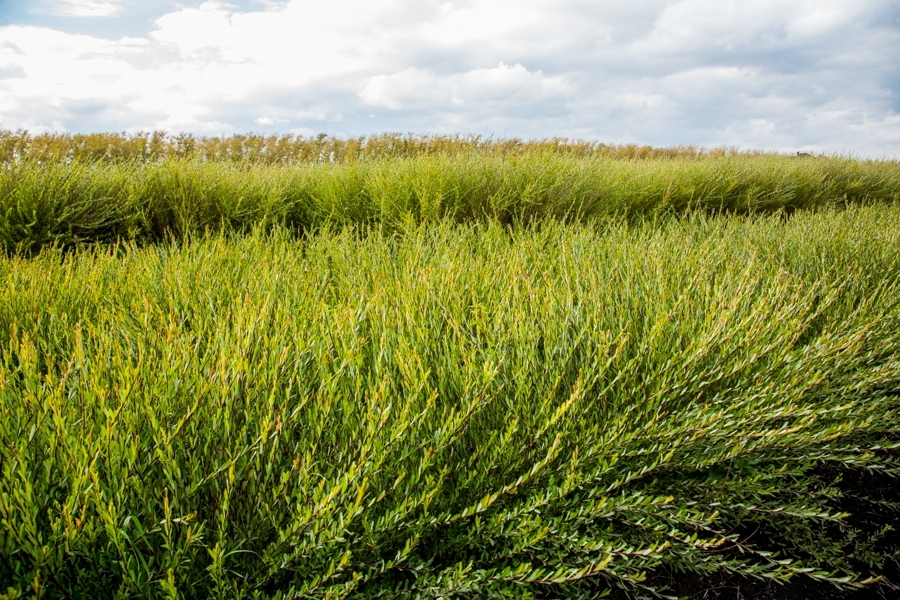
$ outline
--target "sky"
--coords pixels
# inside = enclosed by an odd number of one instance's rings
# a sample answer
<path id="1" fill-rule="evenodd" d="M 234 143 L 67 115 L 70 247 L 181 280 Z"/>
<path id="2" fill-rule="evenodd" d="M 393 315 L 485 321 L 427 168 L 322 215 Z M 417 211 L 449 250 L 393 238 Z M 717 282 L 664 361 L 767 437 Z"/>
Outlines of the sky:
<path id="1" fill-rule="evenodd" d="M 209 135 L 255 132 L 350 137 L 384 132 L 479 135 L 496 138 L 570 138 L 661 146 L 690 145 L 849 154 L 864 157 L 900 157 L 900 3 L 896 0 L 249 0 L 218 1 L 120 0 L 0 0 L 0 129 L 40 132 L 131 132 L 159 130 Z"/>

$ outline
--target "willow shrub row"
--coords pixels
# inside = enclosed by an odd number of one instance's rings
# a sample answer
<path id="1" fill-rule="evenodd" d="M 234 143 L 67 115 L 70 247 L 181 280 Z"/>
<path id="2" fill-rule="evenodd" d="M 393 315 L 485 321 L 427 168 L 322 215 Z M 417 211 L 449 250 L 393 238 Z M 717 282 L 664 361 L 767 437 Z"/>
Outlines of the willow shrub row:
<path id="1" fill-rule="evenodd" d="M 142 247 L 129 244 L 0 259 L 0 580 L 23 594 L 39 589 L 41 598 L 374 598 L 595 597 L 615 587 L 646 594 L 645 573 L 662 566 L 678 572 L 732 572 L 762 578 L 814 577 L 845 586 L 862 585 L 879 568 L 878 535 L 856 530 L 835 507 L 841 492 L 819 467 L 897 469 L 886 448 L 896 439 L 900 396 L 900 208 L 883 205 L 765 217 L 694 217 L 635 226 L 623 221 L 510 228 L 498 223 L 411 225 L 399 234 L 375 228 L 320 231 L 301 240 L 282 230 L 239 236 L 208 235 L 182 243 Z M 762 524 L 769 537 L 751 535 Z"/>
<path id="2" fill-rule="evenodd" d="M 392 159 L 441 154 L 455 155 L 477 153 L 488 156 L 508 156 L 537 151 L 576 157 L 597 156 L 620 159 L 695 158 L 709 156 L 762 154 L 757 151 L 742 151 L 731 148 L 707 149 L 691 146 L 661 148 L 634 144 L 611 144 L 563 138 L 524 140 L 514 138 L 496 139 L 473 135 L 407 135 L 388 133 L 352 138 L 339 138 L 322 134 L 312 137 L 290 135 L 238 134 L 227 136 L 199 137 L 184 133 L 172 135 L 162 131 L 127 134 L 103 133 L 80 134 L 58 133 L 32 134 L 24 130 L 14 131 L 0 130 L 0 164 L 6 165 L 25 160 L 52 162 L 86 161 L 93 162 L 152 162 L 173 158 L 192 158 L 210 161 L 224 161 L 254 164 L 290 164 L 343 163 L 371 160 Z"/>
<path id="3" fill-rule="evenodd" d="M 495 157 L 476 154 L 452 154 L 329 165 L 271 166 L 173 159 L 158 163 L 51 163 L 25 162 L 0 170 L 0 246 L 8 253 L 33 253 L 46 246 L 70 247 L 92 242 L 177 240 L 208 231 L 241 232 L 278 227 L 302 234 L 324 227 L 357 224 L 396 230 L 412 223 L 434 221 L 528 223 L 550 218 L 580 223 L 614 216 L 633 218 L 690 211 L 747 213 L 835 206 L 864 202 L 890 202 L 900 199 L 900 163 L 885 161 L 860 161 L 837 158 L 796 158 L 773 156 L 727 156 L 688 160 L 650 160 L 632 161 L 564 156 L 547 152 L 531 152 L 516 156 Z"/>

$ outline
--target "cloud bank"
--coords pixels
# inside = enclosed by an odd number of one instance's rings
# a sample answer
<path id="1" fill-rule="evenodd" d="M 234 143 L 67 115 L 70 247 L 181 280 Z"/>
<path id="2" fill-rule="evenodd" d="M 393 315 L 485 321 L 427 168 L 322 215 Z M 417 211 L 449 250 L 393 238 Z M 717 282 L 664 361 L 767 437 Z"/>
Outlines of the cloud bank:
<path id="1" fill-rule="evenodd" d="M 122 0 L 54 0 L 50 5 L 45 8 L 38 7 L 38 11 L 52 16 L 73 17 L 110 17 L 119 14 L 122 10 Z"/>
<path id="2" fill-rule="evenodd" d="M 248 131 L 361 135 L 383 131 L 480 134 L 511 138 L 560 136 L 661 145 L 694 144 L 900 156 L 900 8 L 890 0 L 652 0 L 633 4 L 600 0 L 333 0 L 329 2 L 248 0 L 236 5 L 215 1 L 177 5 L 164 2 L 141 36 L 89 35 L 54 23 L 14 23 L 0 28 L 0 128 L 81 131 L 163 130 L 215 134 Z M 56 13 L 136 26 L 129 20 L 129 0 L 56 0 Z"/>

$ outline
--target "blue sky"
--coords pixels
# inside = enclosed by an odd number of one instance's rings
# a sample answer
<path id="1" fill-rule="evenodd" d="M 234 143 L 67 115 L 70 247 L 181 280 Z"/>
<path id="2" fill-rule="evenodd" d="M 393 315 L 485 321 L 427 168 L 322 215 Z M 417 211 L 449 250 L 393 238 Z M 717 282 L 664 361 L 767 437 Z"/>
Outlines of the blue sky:
<path id="1" fill-rule="evenodd" d="M 163 0 L 0 0 L 0 128 L 75 132 L 161 130 L 213 135 L 247 131 L 352 136 L 388 131 L 420 133 L 471 133 L 497 137 L 570 137 L 618 143 L 716 146 L 851 153 L 861 156 L 900 156 L 900 4 L 893 0 L 644 0 L 637 2 L 594 0 L 293 0 L 173 1 Z"/>

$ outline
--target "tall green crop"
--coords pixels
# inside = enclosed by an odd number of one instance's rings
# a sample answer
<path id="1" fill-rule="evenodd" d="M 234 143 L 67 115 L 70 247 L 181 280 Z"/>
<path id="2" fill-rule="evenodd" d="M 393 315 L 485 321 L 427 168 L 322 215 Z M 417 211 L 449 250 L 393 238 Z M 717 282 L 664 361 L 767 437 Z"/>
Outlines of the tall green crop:
<path id="1" fill-rule="evenodd" d="M 330 137 L 324 134 L 313 137 L 286 135 L 237 134 L 229 137 L 195 137 L 189 134 L 168 135 L 164 132 L 125 134 L 31 134 L 25 130 L 15 132 L 0 130 L 0 164 L 10 164 L 25 160 L 38 160 L 45 163 L 81 161 L 98 162 L 154 162 L 171 158 L 195 158 L 207 161 L 219 161 L 249 164 L 294 164 L 347 163 L 372 160 L 401 159 L 440 154 L 458 155 L 475 153 L 487 156 L 512 156 L 536 151 L 574 157 L 601 156 L 616 159 L 691 159 L 710 156 L 747 156 L 765 154 L 757 151 L 738 151 L 731 149 L 707 150 L 691 146 L 666 148 L 632 145 L 614 145 L 561 138 L 537 140 L 503 139 L 486 139 L 479 136 L 443 135 L 403 135 L 392 133 L 345 139 Z"/>
<path id="2" fill-rule="evenodd" d="M 883 206 L 748 218 L 696 216 L 638 224 L 618 220 L 508 228 L 500 222 L 323 229 L 300 240 L 281 229 L 242 236 L 208 235 L 145 248 L 123 243 L 64 254 L 58 250 L 0 260 L 0 582 L 17 590 L 40 589 L 42 598 L 594 597 L 614 586 L 641 591 L 644 573 L 659 566 L 701 572 L 722 570 L 779 580 L 800 574 L 857 586 L 853 560 L 866 546 L 833 505 L 837 490 L 815 476 L 817 464 L 897 468 L 880 448 L 895 440 L 900 402 L 900 208 Z M 770 540 L 748 539 L 741 531 L 763 522 L 773 525 Z M 350 186 L 350 172 L 324 172 Z"/>
<path id="3" fill-rule="evenodd" d="M 0 173 L 0 245 L 7 254 L 36 252 L 46 246 L 74 247 L 95 242 L 133 241 L 143 243 L 185 238 L 207 232 L 246 233 L 256 228 L 282 228 L 300 235 L 328 226 L 360 225 L 398 231 L 413 223 L 449 220 L 459 223 L 494 221 L 523 224 L 552 219 L 586 223 L 615 216 L 636 219 L 695 211 L 711 213 L 759 213 L 877 202 L 896 202 L 900 196 L 900 164 L 889 161 L 862 161 L 840 158 L 794 158 L 768 155 L 722 156 L 676 159 L 619 160 L 605 155 L 570 156 L 539 148 L 500 156 L 476 151 L 439 154 L 415 154 L 408 158 L 378 159 L 331 164 L 272 165 L 174 157 L 158 162 L 66 162 L 29 160 L 7 165 Z"/>

